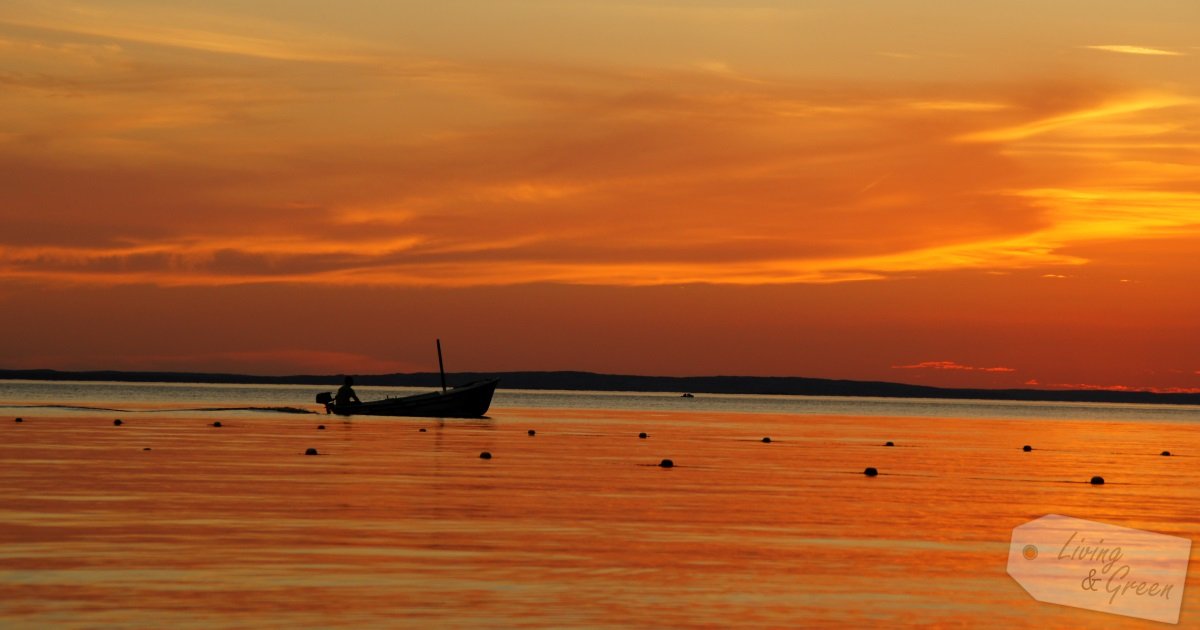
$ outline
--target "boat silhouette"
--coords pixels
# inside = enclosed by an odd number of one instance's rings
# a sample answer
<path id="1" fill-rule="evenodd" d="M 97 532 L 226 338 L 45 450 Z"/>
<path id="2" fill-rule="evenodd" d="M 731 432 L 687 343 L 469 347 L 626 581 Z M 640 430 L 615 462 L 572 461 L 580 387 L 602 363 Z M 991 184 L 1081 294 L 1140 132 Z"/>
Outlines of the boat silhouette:
<path id="1" fill-rule="evenodd" d="M 442 390 L 409 396 L 340 405 L 335 403 L 332 392 L 322 392 L 316 396 L 316 403 L 325 405 L 327 413 L 346 416 L 356 415 L 459 418 L 476 418 L 484 416 L 488 410 L 499 380 L 495 378 L 476 381 L 453 388 L 447 388 L 439 338 L 437 344 Z"/>

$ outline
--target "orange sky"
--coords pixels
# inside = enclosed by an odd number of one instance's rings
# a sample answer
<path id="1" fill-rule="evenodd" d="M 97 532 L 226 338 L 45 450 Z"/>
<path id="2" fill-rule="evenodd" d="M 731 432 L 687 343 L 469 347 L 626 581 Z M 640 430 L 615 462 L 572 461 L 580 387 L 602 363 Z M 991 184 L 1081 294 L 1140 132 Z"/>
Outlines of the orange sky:
<path id="1" fill-rule="evenodd" d="M 0 319 L 10 337 L 0 348 L 0 367 L 226 370 L 268 373 L 433 369 L 432 338 L 444 338 L 452 370 L 570 369 L 649 374 L 776 374 L 976 386 L 1108 386 L 1200 390 L 1200 255 L 1200 4 L 1162 1 L 827 2 L 615 1 L 276 2 L 180 1 L 91 3 L 11 0 L 0 7 Z"/>

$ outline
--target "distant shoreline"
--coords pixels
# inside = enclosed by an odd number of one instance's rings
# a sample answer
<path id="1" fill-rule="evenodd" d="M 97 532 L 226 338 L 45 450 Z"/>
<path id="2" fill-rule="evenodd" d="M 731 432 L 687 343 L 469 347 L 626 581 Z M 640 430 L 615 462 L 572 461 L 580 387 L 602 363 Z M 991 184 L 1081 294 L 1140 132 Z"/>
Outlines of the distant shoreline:
<path id="1" fill-rule="evenodd" d="M 1200 394 L 1157 393 L 1145 391 L 946 388 L 895 383 L 792 377 L 718 376 L 680 377 L 618 375 L 571 371 L 525 371 L 521 372 L 468 372 L 447 374 L 448 384 L 455 385 L 486 378 L 500 378 L 503 389 L 611 391 L 720 394 L 781 395 L 995 400 L 1004 401 L 1082 402 L 1183 405 L 1200 405 Z M 0 370 L 0 380 L 152 382 L 219 384 L 293 384 L 330 388 L 340 382 L 341 375 L 306 375 L 264 376 L 218 373 L 119 371 Z M 438 373 L 397 373 L 381 375 L 355 375 L 356 383 L 365 386 L 440 387 Z"/>

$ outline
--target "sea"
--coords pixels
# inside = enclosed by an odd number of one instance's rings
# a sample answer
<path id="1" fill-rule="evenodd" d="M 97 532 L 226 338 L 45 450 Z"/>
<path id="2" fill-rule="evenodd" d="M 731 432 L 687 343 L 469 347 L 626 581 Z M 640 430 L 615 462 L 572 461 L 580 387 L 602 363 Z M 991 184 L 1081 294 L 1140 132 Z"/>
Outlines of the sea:
<path id="1" fill-rule="evenodd" d="M 0 381 L 0 628 L 519 627 L 523 628 L 740 627 L 1151 628 L 1162 623 L 1120 614 L 1118 607 L 1085 609 L 1039 600 L 1007 573 L 1014 528 L 1052 514 L 1200 541 L 1200 406 L 694 394 L 498 390 L 486 419 L 341 417 L 324 415 L 313 386 Z M 1181 627 L 1200 627 L 1200 566 L 1194 544 L 1185 576 L 1174 592 Z M 358 387 L 363 400 L 425 392 L 421 389 Z"/>

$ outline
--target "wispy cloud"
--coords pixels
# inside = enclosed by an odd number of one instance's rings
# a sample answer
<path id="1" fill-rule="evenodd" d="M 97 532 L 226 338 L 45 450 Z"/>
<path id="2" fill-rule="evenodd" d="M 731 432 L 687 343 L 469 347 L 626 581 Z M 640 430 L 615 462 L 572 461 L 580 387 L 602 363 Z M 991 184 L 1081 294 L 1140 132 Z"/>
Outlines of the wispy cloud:
<path id="1" fill-rule="evenodd" d="M 302 29 L 282 23 L 225 16 L 214 13 L 199 13 L 184 16 L 168 9 L 144 7 L 138 10 L 116 6 L 103 9 L 69 6 L 19 10 L 0 19 L 0 27 L 35 30 L 47 33 L 88 37 L 119 42 L 143 44 L 271 60 L 337 63 L 379 62 L 383 55 L 363 53 L 360 44 L 344 39 L 340 40 L 310 29 Z"/>
<path id="2" fill-rule="evenodd" d="M 999 102 L 984 102 L 941 100 L 933 100 L 929 101 L 917 101 L 910 104 L 912 108 L 939 111 L 982 112 L 992 112 L 1012 108 L 1011 104 Z"/>
<path id="3" fill-rule="evenodd" d="M 337 351 L 278 348 L 278 349 L 211 352 L 194 352 L 174 354 L 147 353 L 108 353 L 102 356 L 42 354 L 33 365 L 50 364 L 78 367 L 105 365 L 113 369 L 231 371 L 250 374 L 304 374 L 413 372 L 427 370 L 429 366 L 383 358 L 369 354 Z"/>
<path id="4" fill-rule="evenodd" d="M 378 140 L 305 137 L 304 159 L 257 158 L 235 174 L 210 164 L 137 163 L 116 170 L 93 164 L 84 170 L 15 160 L 0 178 L 13 184 L 2 197 L 9 208 L 41 207 L 43 214 L 13 214 L 14 228 L 0 257 L 0 271 L 12 277 L 68 282 L 190 284 L 285 283 L 466 286 L 547 282 L 608 285 L 836 283 L 952 269 L 990 271 L 1083 265 L 1089 260 L 1067 249 L 1080 241 L 1168 235 L 1198 222 L 1193 209 L 1200 192 L 1154 190 L 1154 179 L 1126 188 L 1012 188 L 1011 169 L 990 143 L 946 143 L 959 129 L 1017 115 L 1011 107 L 895 107 L 896 102 L 939 103 L 940 99 L 859 98 L 848 108 L 781 126 L 772 137 L 746 142 L 779 101 L 801 97 L 776 86 L 748 86 L 692 75 L 689 93 L 657 87 L 658 79 L 609 76 L 587 85 L 564 84 L 550 94 L 528 89 L 528 74 L 496 72 L 495 91 L 519 89 L 528 111 L 545 113 L 536 126 L 496 126 L 483 132 L 429 133 L 400 150 Z M 212 116 L 147 130 L 167 138 L 208 124 L 234 138 L 239 120 Z M 49 228 L 57 208 L 94 207 L 104 212 L 73 217 L 71 229 Z M 78 134 L 127 134 L 122 111 Z M 794 142 L 815 126 L 829 125 L 827 143 L 807 150 Z M 607 98 L 602 113 L 582 95 L 610 89 L 637 97 Z M 994 97 L 944 100 L 949 103 L 1004 103 Z M 833 102 L 809 97 L 812 108 Z"/>
<path id="5" fill-rule="evenodd" d="M 939 370 L 962 371 L 972 371 L 1001 373 L 1016 372 L 1015 368 L 1001 367 L 978 367 L 961 364 L 954 361 L 926 361 L 920 363 L 905 365 L 893 365 L 892 369 L 918 369 Z"/>
<path id="6" fill-rule="evenodd" d="M 1090 45 L 1083 48 L 1108 52 L 1125 54 L 1155 56 L 1181 56 L 1185 53 L 1156 48 L 1128 45 Z"/>
<path id="7" fill-rule="evenodd" d="M 0 102 L 15 120 L 0 138 L 0 216 L 10 228 L 0 238 L 0 275 L 49 282 L 232 284 L 251 282 L 456 286 L 537 283 L 630 285 L 831 283 L 876 280 L 947 270 L 1056 272 L 1090 261 L 1076 248 L 1081 242 L 1176 235 L 1195 228 L 1198 172 L 1184 157 L 1193 102 L 1180 95 L 1123 91 L 1107 85 L 1056 85 L 1052 89 L 962 84 L 926 85 L 794 79 L 749 82 L 723 60 L 686 68 L 677 62 L 654 68 L 402 57 L 381 65 L 252 63 L 248 60 L 352 60 L 363 51 L 340 40 L 311 36 L 313 30 L 223 15 L 156 26 L 164 15 L 119 15 L 92 23 L 79 14 L 55 23 L 33 10 L 23 20 L 51 30 L 12 29 L 0 48 L 0 84 L 19 87 L 0 93 Z M 1131 142 L 1147 145 L 1146 127 L 1154 127 L 1153 147 L 1133 156 Z"/>
<path id="8" fill-rule="evenodd" d="M 1142 96 L 1137 98 L 1094 106 L 1002 128 L 967 133 L 959 136 L 958 140 L 966 142 L 1004 142 L 1020 140 L 1052 131 L 1120 116 L 1134 114 L 1150 110 L 1193 104 L 1194 99 L 1168 94 Z"/>
<path id="9" fill-rule="evenodd" d="M 1044 385 L 1045 388 L 1067 390 L 1107 391 L 1124 392 L 1142 392 L 1162 394 L 1193 394 L 1200 393 L 1200 388 L 1188 387 L 1164 387 L 1142 386 L 1108 385 L 1085 383 L 1057 383 Z"/>
<path id="10" fill-rule="evenodd" d="M 749 24 L 769 23 L 803 15 L 801 9 L 766 6 L 743 6 L 737 3 L 706 5 L 700 3 L 620 2 L 606 1 L 584 5 L 601 13 L 623 13 L 643 18 L 657 19 L 674 23 L 685 22 L 726 25 L 730 23 Z"/>

